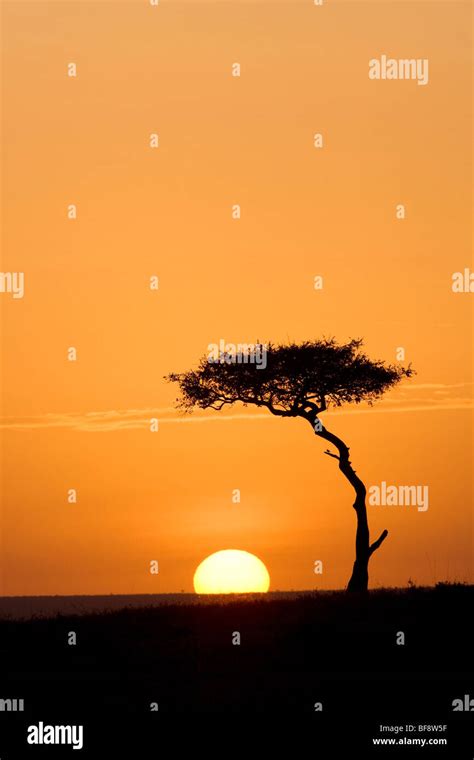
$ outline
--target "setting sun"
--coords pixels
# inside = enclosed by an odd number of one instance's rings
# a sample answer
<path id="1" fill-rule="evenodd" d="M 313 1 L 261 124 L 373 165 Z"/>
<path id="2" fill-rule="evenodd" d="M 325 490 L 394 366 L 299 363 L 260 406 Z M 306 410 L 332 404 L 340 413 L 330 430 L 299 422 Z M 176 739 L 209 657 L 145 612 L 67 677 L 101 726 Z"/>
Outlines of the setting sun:
<path id="1" fill-rule="evenodd" d="M 197 594 L 247 593 L 256 592 L 267 592 L 270 584 L 269 574 L 264 564 L 258 557 L 245 551 L 237 550 L 222 550 L 211 555 L 201 562 L 194 575 L 194 588 Z"/>

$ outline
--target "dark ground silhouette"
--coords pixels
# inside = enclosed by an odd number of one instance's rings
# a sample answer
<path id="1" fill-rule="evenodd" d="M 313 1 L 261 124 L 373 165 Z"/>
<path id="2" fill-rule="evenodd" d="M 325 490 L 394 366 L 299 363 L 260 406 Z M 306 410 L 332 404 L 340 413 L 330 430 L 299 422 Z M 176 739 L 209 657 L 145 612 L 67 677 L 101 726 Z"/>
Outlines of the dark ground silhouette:
<path id="1" fill-rule="evenodd" d="M 125 734 L 137 722 L 143 732 L 155 731 L 179 714 L 181 721 L 198 713 L 217 713 L 224 717 L 252 714 L 306 718 L 315 725 L 314 749 L 327 732 L 335 749 L 350 739 L 351 745 L 382 756 L 405 756 L 406 747 L 371 750 L 372 737 L 393 736 L 379 732 L 379 724 L 448 724 L 448 747 L 435 747 L 437 757 L 473 758 L 472 729 L 474 712 L 453 712 L 452 701 L 467 694 L 474 698 L 472 663 L 474 586 L 440 584 L 434 589 L 378 590 L 366 595 L 348 595 L 343 592 L 310 592 L 289 598 L 238 600 L 228 603 L 185 604 L 24 621 L 1 621 L 0 626 L 2 673 L 0 698 L 25 698 L 25 713 L 0 713 L 1 759 L 24 756 L 3 751 L 20 743 L 27 755 L 57 750 L 70 753 L 71 748 L 26 747 L 26 726 L 39 721 L 84 725 L 85 751 L 98 741 L 108 725 L 122 725 Z M 68 646 L 67 640 L 69 631 L 77 634 L 77 646 Z M 421 757 L 431 756 L 428 747 L 410 750 Z M 238 631 L 242 637 L 240 646 L 232 645 L 232 633 Z M 396 645 L 397 632 L 405 633 L 405 646 Z M 158 702 L 158 712 L 150 712 L 151 702 Z M 322 702 L 323 711 L 314 711 L 316 702 Z"/>

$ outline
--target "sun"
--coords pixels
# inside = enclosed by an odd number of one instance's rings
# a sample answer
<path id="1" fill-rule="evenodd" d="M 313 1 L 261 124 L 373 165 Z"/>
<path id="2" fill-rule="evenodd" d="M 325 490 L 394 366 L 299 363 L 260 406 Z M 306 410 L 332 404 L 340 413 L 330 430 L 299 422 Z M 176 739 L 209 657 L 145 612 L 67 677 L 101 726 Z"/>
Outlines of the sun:
<path id="1" fill-rule="evenodd" d="M 194 589 L 197 594 L 217 594 L 263 592 L 267 592 L 270 584 L 269 574 L 263 562 L 253 554 L 240 550 L 229 549 L 216 552 L 204 559 L 197 568 L 194 575 Z"/>

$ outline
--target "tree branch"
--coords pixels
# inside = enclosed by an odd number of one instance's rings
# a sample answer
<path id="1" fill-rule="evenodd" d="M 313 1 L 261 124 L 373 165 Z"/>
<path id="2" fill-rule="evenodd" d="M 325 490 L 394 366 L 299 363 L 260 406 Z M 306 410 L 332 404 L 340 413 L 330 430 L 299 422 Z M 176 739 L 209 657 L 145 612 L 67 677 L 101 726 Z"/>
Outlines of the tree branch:
<path id="1" fill-rule="evenodd" d="M 371 556 L 380 546 L 388 535 L 388 530 L 385 529 L 377 540 L 370 545 L 369 550 L 369 556 Z"/>
<path id="2" fill-rule="evenodd" d="M 278 409 L 275 407 L 269 402 L 262 402 L 262 405 L 269 409 L 269 410 L 273 415 L 287 417 L 296 416 L 294 412 L 287 410 Z"/>

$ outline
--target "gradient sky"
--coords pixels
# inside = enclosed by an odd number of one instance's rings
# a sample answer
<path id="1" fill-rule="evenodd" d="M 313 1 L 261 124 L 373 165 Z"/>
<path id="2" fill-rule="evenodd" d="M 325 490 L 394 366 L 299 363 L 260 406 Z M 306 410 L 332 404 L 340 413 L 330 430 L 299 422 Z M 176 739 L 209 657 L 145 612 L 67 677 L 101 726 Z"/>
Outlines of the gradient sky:
<path id="1" fill-rule="evenodd" d="M 472 9 L 469 2 L 327 2 L 319 8 L 309 0 L 281 2 L 145 2 L 7 2 L 3 2 L 3 244 L 2 271 L 25 271 L 25 298 L 1 294 L 2 326 L 2 594 L 140 593 L 191 590 L 194 569 L 211 552 L 232 547 L 258 554 L 269 570 L 272 589 L 338 588 L 347 584 L 354 557 L 355 516 L 351 489 L 303 420 L 281 420 L 238 407 L 224 415 L 211 411 L 184 421 L 173 408 L 177 388 L 162 382 L 165 373 L 193 368 L 211 342 L 296 341 L 334 335 L 340 341 L 363 336 L 370 357 L 394 362 L 400 345 L 418 373 L 371 409 L 347 407 L 325 415 L 324 422 L 349 444 L 355 469 L 367 484 L 429 485 L 430 508 L 368 507 L 372 537 L 386 527 L 391 535 L 370 562 L 371 585 L 431 584 L 440 580 L 472 580 L 472 294 L 451 292 L 451 274 L 471 266 Z M 430 82 L 368 80 L 368 60 L 381 56 L 429 58 Z M 159 133 L 160 147 L 153 151 L 147 143 L 151 132 Z M 66 219 L 69 203 L 77 203 L 78 219 Z M 313 133 L 324 135 L 324 149 L 313 148 Z M 77 79 L 66 77 L 67 63 L 77 63 Z M 159 433 L 149 432 L 149 417 L 160 418 Z M 67 503 L 68 488 L 78 489 L 78 504 Z M 243 218 L 233 221 L 230 207 L 239 202 Z M 159 292 L 148 289 L 151 275 L 160 276 Z M 314 275 L 324 276 L 323 291 L 313 290 Z M 76 346 L 78 361 L 67 362 L 67 347 Z M 149 575 L 151 559 L 159 559 L 159 575 Z M 406 205 L 406 220 L 396 220 L 395 208 Z M 232 63 L 241 63 L 241 78 L 231 77 Z M 241 488 L 241 504 L 231 503 L 234 488 Z M 323 575 L 312 572 L 317 559 L 323 560 Z"/>

